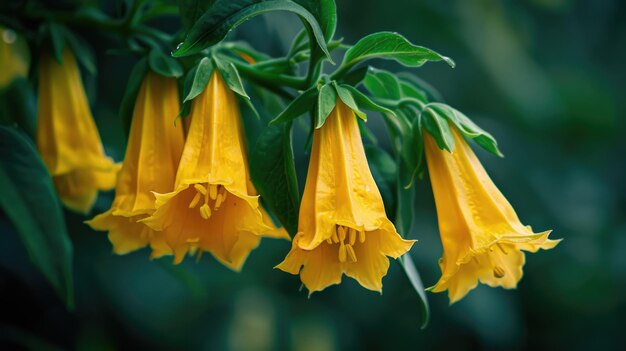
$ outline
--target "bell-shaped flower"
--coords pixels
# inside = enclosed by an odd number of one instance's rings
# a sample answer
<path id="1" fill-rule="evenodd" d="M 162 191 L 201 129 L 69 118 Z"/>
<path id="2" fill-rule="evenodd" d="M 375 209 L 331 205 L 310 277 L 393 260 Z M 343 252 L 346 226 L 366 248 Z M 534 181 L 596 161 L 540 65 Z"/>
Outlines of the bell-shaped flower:
<path id="1" fill-rule="evenodd" d="M 251 250 L 257 247 L 262 236 L 289 238 L 284 229 L 276 229 L 260 205 L 258 196 L 250 180 L 241 119 L 236 98 L 216 69 L 205 90 L 193 100 L 190 116 L 191 122 L 172 193 L 156 193 L 156 211 L 148 218 L 141 221 L 154 229 L 163 231 L 167 243 L 173 250 L 176 264 L 181 262 L 187 252 L 202 254 L 205 250 L 231 269 L 240 270 Z"/>
<path id="2" fill-rule="evenodd" d="M 508 289 L 515 288 L 522 275 L 522 267 L 525 261 L 524 251 L 535 252 L 540 249 L 550 249 L 556 246 L 560 240 L 548 240 L 549 231 L 535 234 L 530 227 L 522 224 L 512 207 L 490 179 L 474 153 L 456 128 L 451 124 L 455 145 L 453 152 L 439 149 L 435 140 L 425 131 L 424 138 L 426 159 L 436 204 L 440 233 L 444 254 L 439 263 L 442 274 L 441 278 L 430 290 L 434 292 L 448 291 L 450 302 L 455 302 L 463 297 L 480 282 L 493 287 L 500 286 Z"/>
<path id="3" fill-rule="evenodd" d="M 149 71 L 142 83 L 136 99 L 125 158 L 117 180 L 115 191 L 115 198 L 110 209 L 87 222 L 93 229 L 107 231 L 115 253 L 124 254 L 142 248 L 150 243 L 153 259 L 172 252 L 165 242 L 162 232 L 155 231 L 146 225 L 137 221 L 152 214 L 155 209 L 155 199 L 153 192 L 167 192 L 172 190 L 184 143 L 183 130 L 182 125 L 174 123 L 179 111 L 178 85 L 175 78 L 165 77 Z"/>
<path id="4" fill-rule="evenodd" d="M 26 77 L 28 73 L 30 59 L 27 45 L 23 38 L 19 37 L 14 31 L 0 26 L 0 67 L 2 68 L 0 71 L 0 89 L 4 88 L 10 84 L 15 78 L 22 77 Z"/>
<path id="5" fill-rule="evenodd" d="M 382 278 L 386 275 L 389 265 L 388 257 L 398 258 L 411 248 L 415 241 L 402 239 L 386 216 L 383 201 L 369 168 L 356 118 L 353 111 L 339 100 L 323 126 L 315 131 L 307 178 L 299 215 L 299 230 L 293 242 L 291 250 L 285 260 L 276 267 L 294 275 L 300 274 L 301 280 L 310 293 L 322 290 L 331 285 L 340 283 L 344 273 L 355 279 L 364 287 L 371 290 L 382 292 Z"/>
<path id="6" fill-rule="evenodd" d="M 88 213 L 95 201 L 99 190 L 108 190 L 114 188 L 119 168 L 109 157 L 105 156 L 98 131 L 92 116 L 84 90 L 76 60 L 72 52 L 66 48 L 62 56 L 62 63 L 57 62 L 50 54 L 44 54 L 40 59 L 39 85 L 38 124 L 36 139 L 38 150 L 52 177 L 61 201 L 70 209 L 83 213 Z"/>

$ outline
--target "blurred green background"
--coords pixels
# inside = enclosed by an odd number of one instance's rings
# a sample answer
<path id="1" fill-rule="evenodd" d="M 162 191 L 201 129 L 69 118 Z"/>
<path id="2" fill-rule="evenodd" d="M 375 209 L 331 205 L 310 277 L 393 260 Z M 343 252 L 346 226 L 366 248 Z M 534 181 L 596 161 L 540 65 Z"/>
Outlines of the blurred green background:
<path id="1" fill-rule="evenodd" d="M 412 41 L 454 58 L 456 69 L 434 62 L 413 71 L 439 89 L 447 103 L 464 112 L 496 137 L 506 158 L 499 159 L 477 149 L 483 164 L 524 222 L 537 230 L 554 229 L 553 237 L 566 239 L 554 250 L 527 255 L 525 275 L 516 291 L 479 287 L 451 307 L 445 294 L 429 294 L 432 322 L 421 332 L 417 297 L 397 264 L 392 263 L 382 295 L 362 289 L 351 279 L 308 298 L 298 278 L 271 268 L 282 260 L 291 244 L 268 239 L 251 255 L 241 274 L 231 272 L 207 255 L 197 265 L 192 259 L 173 267 L 169 258 L 149 262 L 147 250 L 115 257 L 105 234 L 94 232 L 81 222 L 88 218 L 65 212 L 69 233 L 74 244 L 75 312 L 67 312 L 43 277 L 32 265 L 5 216 L 0 214 L 0 297 L 4 305 L 0 314 L 0 346 L 8 348 L 111 350 L 118 349 L 193 350 L 268 350 L 543 349 L 621 349 L 626 315 L 626 167 L 625 120 L 626 2 L 619 0 L 449 0 L 396 0 L 378 1 L 338 0 L 338 35 L 350 43 L 371 32 L 388 30 L 400 32 Z M 77 32 L 95 46 L 100 74 L 86 83 L 107 153 L 117 160 L 123 159 L 124 137 L 117 112 L 134 58 L 106 55 L 106 49 L 120 45 L 109 37 L 87 30 Z M 426 286 L 434 285 L 439 275 L 437 260 L 441 254 L 435 210 L 428 179 L 418 182 L 418 207 L 411 237 L 419 240 L 411 252 Z M 301 26 L 296 17 L 282 13 L 258 17 L 240 27 L 233 35 L 275 55 L 284 54 Z M 308 160 L 300 141 L 296 141 L 296 155 L 301 189 Z M 381 118 L 372 114 L 368 125 L 377 132 L 382 146 L 388 145 Z M 108 209 L 113 193 L 101 195 L 92 214 Z M 177 18 L 156 23 L 170 32 L 179 27 Z M 375 66 L 397 71 L 402 67 L 386 62 L 375 62 Z"/>

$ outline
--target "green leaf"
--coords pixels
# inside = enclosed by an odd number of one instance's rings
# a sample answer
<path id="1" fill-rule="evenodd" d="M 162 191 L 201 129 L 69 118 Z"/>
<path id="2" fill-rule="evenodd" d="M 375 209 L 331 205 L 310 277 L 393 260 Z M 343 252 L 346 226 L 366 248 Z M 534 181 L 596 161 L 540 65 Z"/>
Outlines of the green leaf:
<path id="1" fill-rule="evenodd" d="M 447 105 L 440 103 L 430 103 L 427 107 L 442 117 L 450 121 L 465 137 L 473 139 L 474 141 L 484 149 L 493 154 L 502 157 L 503 155 L 498 148 L 497 142 L 492 136 L 477 125 L 469 118 L 459 111 Z"/>
<path id="2" fill-rule="evenodd" d="M 387 152 L 380 148 L 370 145 L 365 145 L 365 150 L 369 167 L 383 198 L 386 212 L 389 217 L 392 218 L 396 208 L 395 183 L 397 168 L 396 162 L 394 160 Z"/>
<path id="3" fill-rule="evenodd" d="M 352 86 L 356 86 L 362 82 L 365 78 L 370 68 L 369 66 L 363 66 L 356 69 L 352 70 L 348 73 L 342 77 L 340 81 L 347 84 Z"/>
<path id="4" fill-rule="evenodd" d="M 202 15 L 189 31 L 183 43 L 171 54 L 176 57 L 191 55 L 219 42 L 233 29 L 254 16 L 273 11 L 288 11 L 298 15 L 310 26 L 319 47 L 326 56 L 330 57 L 323 32 L 314 15 L 302 6 L 290 0 L 216 0 L 209 10 Z"/>
<path id="5" fill-rule="evenodd" d="M 297 97 L 275 118 L 270 122 L 270 125 L 290 121 L 311 110 L 315 105 L 319 92 L 317 87 L 312 87 L 302 93 Z"/>
<path id="6" fill-rule="evenodd" d="M 337 85 L 334 81 L 332 83 L 336 90 L 337 94 L 342 101 L 351 109 L 352 109 L 355 114 L 364 121 L 366 121 L 367 117 L 359 108 L 352 94 L 351 90 L 348 89 L 342 86 Z"/>
<path id="7" fill-rule="evenodd" d="M 33 139 L 35 138 L 37 119 L 37 101 L 34 90 L 27 79 L 20 77 L 15 79 L 5 88 L 0 91 L 0 123 L 10 125 L 15 124 L 23 130 Z"/>
<path id="8" fill-rule="evenodd" d="M 428 301 L 420 275 L 409 253 L 407 253 L 401 257 L 397 260 L 403 269 L 412 286 L 418 295 L 419 298 L 421 318 L 421 329 L 425 329 L 428 325 L 430 312 L 429 311 L 429 306 Z"/>
<path id="9" fill-rule="evenodd" d="M 53 54 L 58 63 L 62 65 L 63 59 L 63 52 L 65 45 L 65 39 L 64 30 L 62 26 L 54 22 L 49 22 L 48 26 Z"/>
<path id="10" fill-rule="evenodd" d="M 293 0 L 302 6 L 310 12 L 317 20 L 321 28 L 327 43 L 331 41 L 336 31 L 337 19 L 336 5 L 334 0 Z"/>
<path id="11" fill-rule="evenodd" d="M 321 87 L 318 95 L 317 114 L 316 113 L 315 129 L 321 128 L 330 114 L 334 108 L 336 104 L 337 95 L 336 91 L 331 83 L 327 83 Z"/>
<path id="12" fill-rule="evenodd" d="M 444 100 L 442 96 L 437 89 L 427 82 L 413 74 L 409 72 L 399 72 L 397 75 L 401 82 L 408 84 L 412 86 L 416 89 L 423 93 L 426 93 L 427 101 L 432 101 L 443 102 Z"/>
<path id="13" fill-rule="evenodd" d="M 431 109 L 428 104 L 421 116 L 421 120 L 423 127 L 435 140 L 438 146 L 441 150 L 445 150 L 452 152 L 454 149 L 455 142 L 448 121 L 446 117 L 441 115 L 435 110 Z"/>
<path id="14" fill-rule="evenodd" d="M 181 21 L 185 29 L 188 30 L 192 27 L 201 16 L 205 13 L 207 9 L 211 7 L 215 1 L 213 0 L 178 0 L 180 12 Z"/>
<path id="15" fill-rule="evenodd" d="M 444 61 L 452 67 L 456 64 L 449 58 L 441 55 L 430 49 L 412 44 L 400 34 L 391 32 L 380 32 L 366 36 L 360 40 L 346 52 L 342 66 L 346 67 L 350 67 L 362 61 L 375 58 L 392 59 L 408 67 L 419 67 L 429 61 Z"/>
<path id="16" fill-rule="evenodd" d="M 185 97 L 183 103 L 189 102 L 202 93 L 206 88 L 212 75 L 215 68 L 212 59 L 205 56 L 198 64 L 197 66 L 186 79 L 185 83 Z"/>
<path id="17" fill-rule="evenodd" d="M 241 97 L 243 101 L 251 110 L 257 118 L 260 118 L 258 112 L 254 106 L 250 98 L 246 92 L 242 81 L 237 69 L 228 57 L 222 56 L 222 58 L 214 57 L 215 62 L 220 73 L 225 82 L 231 90 Z"/>
<path id="18" fill-rule="evenodd" d="M 67 233 L 63 214 L 58 201 L 50 175 L 31 142 L 15 128 L 5 127 L 0 126 L 0 194 L 0 207 L 14 226 L 32 262 L 43 274 L 52 285 L 58 294 L 65 302 L 68 308 L 73 309 L 72 250 L 72 245 Z"/>
<path id="19" fill-rule="evenodd" d="M 171 77 L 178 78 L 182 76 L 184 72 L 182 67 L 178 61 L 166 55 L 158 49 L 153 48 L 150 52 L 148 58 L 148 63 L 151 69 L 155 72 L 163 76 L 167 77 Z"/>
<path id="20" fill-rule="evenodd" d="M 233 63 L 229 61 L 226 57 L 219 58 L 215 57 L 214 59 L 216 63 L 218 69 L 221 75 L 225 82 L 232 91 L 241 96 L 249 100 L 250 99 L 245 90 L 243 83 L 239 74 L 236 68 Z"/>
<path id="21" fill-rule="evenodd" d="M 139 91 L 142 82 L 149 69 L 148 64 L 148 58 L 143 58 L 137 62 L 130 74 L 129 79 L 126 85 L 126 89 L 121 103 L 119 112 L 122 123 L 127 136 L 129 135 L 130 128 L 134 109 L 135 101 Z"/>
<path id="22" fill-rule="evenodd" d="M 407 164 L 410 171 L 412 169 L 410 181 L 404 184 L 405 189 L 411 187 L 416 179 L 422 176 L 425 162 L 422 126 L 421 120 L 423 115 L 419 114 L 413 119 L 412 130 L 412 136 L 410 139 L 410 144 L 407 149 L 402 151 L 407 155 L 402 155 L 408 160 Z"/>
<path id="23" fill-rule="evenodd" d="M 95 57 L 92 49 L 79 37 L 75 35 L 71 32 L 67 30 L 62 30 L 66 41 L 72 51 L 80 64 L 91 74 L 93 75 L 97 74 L 97 71 Z"/>
<path id="24" fill-rule="evenodd" d="M 296 234 L 298 225 L 299 205 L 300 201 L 291 140 L 291 122 L 282 125 L 268 126 L 259 137 L 251 155 L 250 164 L 250 173 L 252 181 L 265 203 L 284 227 L 292 236 Z"/>
<path id="25" fill-rule="evenodd" d="M 343 84 L 339 86 L 344 89 L 348 90 L 358 106 L 363 108 L 367 110 L 379 112 L 390 115 L 394 117 L 396 116 L 395 112 L 374 102 L 367 96 L 357 89 L 352 86 Z"/>
<path id="26" fill-rule="evenodd" d="M 392 100 L 397 100 L 401 98 L 401 89 L 399 80 L 395 75 L 387 71 L 370 68 L 363 82 L 364 85 L 371 94 L 377 97 Z"/>

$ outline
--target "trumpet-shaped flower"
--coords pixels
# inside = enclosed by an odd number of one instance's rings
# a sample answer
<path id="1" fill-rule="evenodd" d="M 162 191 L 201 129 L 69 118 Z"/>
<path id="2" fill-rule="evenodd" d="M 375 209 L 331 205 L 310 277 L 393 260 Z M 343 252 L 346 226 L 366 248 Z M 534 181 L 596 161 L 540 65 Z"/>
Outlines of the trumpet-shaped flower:
<path id="1" fill-rule="evenodd" d="M 0 89 L 1 89 L 9 85 L 15 78 L 22 77 L 26 77 L 28 73 L 30 57 L 29 57 L 27 45 L 23 39 L 18 36 L 14 31 L 0 26 L 0 67 L 2 67 L 0 74 Z"/>
<path id="2" fill-rule="evenodd" d="M 382 278 L 386 275 L 389 265 L 388 257 L 398 258 L 411 248 L 415 241 L 402 239 L 386 216 L 381 195 L 374 181 L 367 162 L 356 118 L 354 112 L 338 99 L 336 106 L 322 127 L 314 132 L 313 146 L 304 193 L 299 214 L 299 231 L 285 260 L 276 267 L 294 275 L 300 274 L 300 278 L 310 293 L 322 290 L 331 285 L 341 283 L 342 273 L 355 279 L 364 287 L 371 290 L 382 292 Z"/>
<path id="3" fill-rule="evenodd" d="M 549 231 L 535 234 L 531 228 L 521 223 L 512 207 L 493 183 L 465 140 L 451 124 L 451 129 L 454 136 L 455 148 L 452 153 L 438 148 L 435 140 L 428 133 L 424 133 L 425 153 L 436 204 L 441 240 L 445 251 L 439 263 L 443 275 L 430 291 L 439 292 L 447 290 L 452 304 L 463 297 L 480 282 L 493 287 L 500 286 L 508 289 L 515 288 L 522 275 L 522 267 L 525 261 L 524 251 L 535 252 L 540 249 L 550 249 L 556 246 L 560 240 L 548 240 Z"/>
<path id="4" fill-rule="evenodd" d="M 184 142 L 182 126 L 175 126 L 174 121 L 179 112 L 179 99 L 176 79 L 164 77 L 150 71 L 142 83 L 136 101 L 125 158 L 116 184 L 115 197 L 111 209 L 99 215 L 87 222 L 92 228 L 109 232 L 109 238 L 116 254 L 124 254 L 151 244 L 153 259 L 172 252 L 165 242 L 162 232 L 155 231 L 137 220 L 144 218 L 153 213 L 155 209 L 155 198 L 152 192 L 167 192 L 173 189 L 176 172 L 181 156 Z"/>
<path id="5" fill-rule="evenodd" d="M 63 60 L 60 64 L 49 54 L 44 54 L 40 60 L 38 123 L 36 139 L 39 152 L 52 177 L 61 201 L 69 208 L 77 212 L 88 213 L 96 199 L 98 190 L 109 190 L 115 186 L 116 174 L 119 168 L 111 159 L 105 156 L 98 131 L 91 114 L 74 55 L 66 48 L 63 53 Z"/>
<path id="6" fill-rule="evenodd" d="M 148 218 L 141 221 L 156 230 L 163 230 L 166 242 L 173 249 L 176 264 L 181 262 L 187 252 L 209 252 L 221 262 L 232 269 L 239 270 L 250 252 L 259 245 L 261 236 L 289 238 L 284 230 L 275 228 L 259 203 L 259 198 L 250 180 L 240 114 L 235 96 L 216 69 L 206 89 L 192 103 L 191 122 L 172 193 L 156 193 L 156 211 Z"/>

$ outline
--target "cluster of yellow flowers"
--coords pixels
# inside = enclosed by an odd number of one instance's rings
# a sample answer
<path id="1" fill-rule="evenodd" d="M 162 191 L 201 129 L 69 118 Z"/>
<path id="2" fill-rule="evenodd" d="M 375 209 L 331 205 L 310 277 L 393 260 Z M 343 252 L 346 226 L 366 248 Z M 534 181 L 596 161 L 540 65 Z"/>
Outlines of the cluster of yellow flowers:
<path id="1" fill-rule="evenodd" d="M 93 229 L 107 231 L 115 253 L 122 254 L 150 245 L 154 258 L 173 254 L 175 263 L 181 262 L 187 254 L 200 255 L 206 251 L 232 270 L 240 270 L 250 252 L 258 246 L 262 237 L 291 239 L 285 230 L 275 226 L 262 206 L 250 178 L 240 115 L 235 97 L 216 69 L 203 93 L 193 100 L 188 128 L 175 122 L 180 106 L 176 79 L 150 72 L 145 76 L 136 100 L 126 154 L 121 168 L 105 155 L 86 98 L 74 55 L 66 48 L 61 64 L 48 54 L 40 58 L 38 149 L 52 176 L 60 198 L 68 208 L 85 214 L 92 208 L 98 191 L 115 188 L 115 198 L 111 208 L 87 222 Z M 382 198 L 368 166 L 355 113 L 340 100 L 322 128 L 315 130 L 307 178 L 299 216 L 298 232 L 293 240 L 291 251 L 277 268 L 299 276 L 311 294 L 341 282 L 343 273 L 355 279 L 366 289 L 382 292 L 382 280 L 390 266 L 388 257 L 398 258 L 410 250 L 415 241 L 403 239 L 386 216 Z M 442 277 L 430 290 L 436 292 L 448 290 L 451 302 L 457 301 L 480 282 L 513 289 L 521 278 L 525 252 L 553 248 L 559 242 L 548 239 L 549 231 L 537 234 L 520 222 L 512 207 L 494 185 L 461 134 L 450 124 L 455 140 L 454 153 L 439 149 L 434 139 L 425 131 L 425 152 L 436 203 L 444 254 L 440 262 Z"/>

